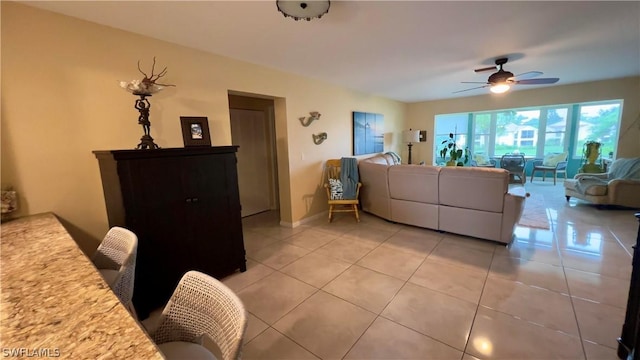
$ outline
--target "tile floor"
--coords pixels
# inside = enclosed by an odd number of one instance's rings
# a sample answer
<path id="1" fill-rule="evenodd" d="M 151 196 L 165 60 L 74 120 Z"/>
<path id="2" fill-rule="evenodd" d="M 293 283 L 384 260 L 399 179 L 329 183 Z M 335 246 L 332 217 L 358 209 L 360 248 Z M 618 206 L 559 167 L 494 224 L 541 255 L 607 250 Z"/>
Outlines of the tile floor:
<path id="1" fill-rule="evenodd" d="M 561 182 L 557 185 L 537 179 L 525 185 L 527 191 L 543 194 L 552 230 L 517 227 L 515 241 L 508 247 L 497 243 L 391 223 L 365 213 L 358 225 L 351 214 L 338 214 L 331 225 L 323 219 L 291 229 L 278 226 L 278 214 L 271 212 L 248 217 L 243 220 L 249 270 L 226 277 L 223 282 L 239 294 L 250 314 L 243 359 L 616 359 L 616 339 L 620 334 L 625 312 L 631 267 L 632 247 L 639 227 L 632 210 L 601 210 L 578 200 L 565 201 Z"/>

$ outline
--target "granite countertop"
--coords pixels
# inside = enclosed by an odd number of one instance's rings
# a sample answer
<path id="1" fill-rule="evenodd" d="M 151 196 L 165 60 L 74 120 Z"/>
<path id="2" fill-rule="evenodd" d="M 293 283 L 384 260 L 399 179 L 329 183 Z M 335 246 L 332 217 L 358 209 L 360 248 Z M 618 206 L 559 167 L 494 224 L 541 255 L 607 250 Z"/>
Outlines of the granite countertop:
<path id="1" fill-rule="evenodd" d="M 42 357 L 56 357 L 78 359 L 120 358 L 125 359 L 163 359 L 162 355 L 154 344 L 109 288 L 91 262 L 78 247 L 53 213 L 47 213 L 17 219 L 1 224 L 1 260 L 0 273 L 1 301 L 0 312 L 1 356 Z"/>

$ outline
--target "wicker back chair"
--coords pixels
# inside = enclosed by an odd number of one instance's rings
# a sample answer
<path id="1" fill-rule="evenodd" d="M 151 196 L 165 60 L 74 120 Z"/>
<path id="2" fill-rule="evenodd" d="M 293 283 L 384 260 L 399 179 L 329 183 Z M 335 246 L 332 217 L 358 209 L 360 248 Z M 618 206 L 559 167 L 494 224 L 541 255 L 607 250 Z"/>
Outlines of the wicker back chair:
<path id="1" fill-rule="evenodd" d="M 509 171 L 510 177 L 510 183 L 515 183 L 513 182 L 524 184 L 526 180 L 525 172 L 526 162 L 524 155 L 520 154 L 507 154 L 502 156 L 500 163 L 500 167 L 505 169 Z"/>
<path id="2" fill-rule="evenodd" d="M 129 230 L 119 227 L 112 227 L 105 236 L 91 260 L 119 299 L 125 306 L 129 310 L 133 312 L 132 300 L 134 288 L 134 280 L 138 240 L 137 236 Z"/>
<path id="3" fill-rule="evenodd" d="M 243 304 L 236 294 L 225 285 L 212 277 L 197 271 L 189 271 L 181 279 L 168 303 L 165 307 L 155 329 L 149 329 L 152 338 L 166 357 L 179 359 L 196 358 L 205 354 L 208 341 L 213 341 L 217 349 L 209 349 L 209 353 L 214 353 L 225 360 L 239 359 L 247 323 L 247 314 Z"/>

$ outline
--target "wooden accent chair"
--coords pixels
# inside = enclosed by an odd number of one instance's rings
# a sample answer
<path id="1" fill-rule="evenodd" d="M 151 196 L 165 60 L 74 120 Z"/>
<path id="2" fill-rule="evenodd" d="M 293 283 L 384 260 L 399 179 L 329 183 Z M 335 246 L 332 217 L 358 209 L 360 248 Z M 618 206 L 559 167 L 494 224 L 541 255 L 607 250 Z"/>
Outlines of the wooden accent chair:
<path id="1" fill-rule="evenodd" d="M 554 185 L 556 185 L 557 177 L 557 173 L 563 173 L 565 181 L 567 179 L 567 175 L 566 171 L 567 165 L 567 153 L 560 154 L 550 154 L 546 156 L 544 160 L 534 160 L 533 164 L 533 168 L 531 174 L 531 182 L 533 181 L 534 175 L 536 171 L 543 171 L 542 180 L 545 181 L 546 173 L 548 172 L 552 173 L 553 177 Z"/>
<path id="2" fill-rule="evenodd" d="M 326 180 L 324 186 L 326 190 L 327 194 L 329 209 L 328 222 L 332 222 L 333 214 L 337 212 L 355 212 L 356 222 L 360 222 L 358 209 L 359 203 L 359 191 L 362 185 L 359 181 L 357 186 L 355 199 L 342 199 L 342 185 L 340 181 L 341 177 L 341 159 L 329 159 L 326 163 L 325 171 L 326 175 Z"/>

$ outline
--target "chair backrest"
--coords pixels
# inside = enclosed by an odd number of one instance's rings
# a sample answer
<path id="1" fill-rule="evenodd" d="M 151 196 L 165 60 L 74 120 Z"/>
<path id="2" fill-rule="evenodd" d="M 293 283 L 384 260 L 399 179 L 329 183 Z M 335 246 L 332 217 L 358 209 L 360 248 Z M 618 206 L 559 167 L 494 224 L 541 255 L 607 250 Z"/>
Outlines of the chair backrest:
<path id="1" fill-rule="evenodd" d="M 525 159 L 524 155 L 503 155 L 501 159 L 501 163 L 500 164 L 501 168 L 504 168 L 511 171 L 523 171 L 525 163 Z"/>
<path id="2" fill-rule="evenodd" d="M 341 163 L 341 159 L 330 159 L 326 161 L 326 177 L 325 181 L 328 183 L 330 178 L 331 179 L 340 179 Z"/>
<path id="3" fill-rule="evenodd" d="M 152 335 L 153 340 L 158 344 L 176 341 L 199 342 L 202 335 L 206 335 L 215 342 L 225 360 L 236 359 L 240 358 L 243 339 L 247 324 L 247 314 L 243 304 L 236 294 L 221 282 L 206 274 L 196 271 L 189 271 L 182 277 L 171 298 L 165 307 L 160 319 L 159 324 Z"/>
<path id="4" fill-rule="evenodd" d="M 113 284 L 110 284 L 111 288 L 125 306 L 129 306 L 132 300 L 134 288 L 135 266 L 136 262 L 138 239 L 136 235 L 129 230 L 119 227 L 112 227 L 107 233 L 96 251 L 92 257 L 92 260 L 97 269 L 102 269 L 115 270 L 119 272 L 117 279 Z"/>
<path id="5" fill-rule="evenodd" d="M 541 165 L 544 166 L 560 168 L 566 168 L 566 161 L 568 156 L 568 152 L 565 152 L 561 153 L 550 153 L 546 155 L 545 156 L 542 161 Z"/>

